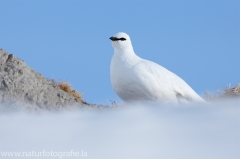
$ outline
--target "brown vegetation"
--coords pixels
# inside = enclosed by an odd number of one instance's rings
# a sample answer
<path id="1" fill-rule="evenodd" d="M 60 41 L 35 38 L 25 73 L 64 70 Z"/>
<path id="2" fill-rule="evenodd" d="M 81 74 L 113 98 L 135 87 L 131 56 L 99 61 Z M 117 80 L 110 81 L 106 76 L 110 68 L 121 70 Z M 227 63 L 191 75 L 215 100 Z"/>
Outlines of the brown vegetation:
<path id="1" fill-rule="evenodd" d="M 208 101 L 219 100 L 233 98 L 240 98 L 240 84 L 231 88 L 230 85 L 223 89 L 220 89 L 214 94 L 207 92 L 204 94 L 204 99 Z"/>
<path id="2" fill-rule="evenodd" d="M 82 98 L 83 96 L 82 94 L 76 91 L 71 88 L 71 85 L 64 81 L 57 82 L 53 79 L 50 81 L 57 87 L 64 91 L 73 95 L 78 101 L 83 102 L 84 102 Z"/>

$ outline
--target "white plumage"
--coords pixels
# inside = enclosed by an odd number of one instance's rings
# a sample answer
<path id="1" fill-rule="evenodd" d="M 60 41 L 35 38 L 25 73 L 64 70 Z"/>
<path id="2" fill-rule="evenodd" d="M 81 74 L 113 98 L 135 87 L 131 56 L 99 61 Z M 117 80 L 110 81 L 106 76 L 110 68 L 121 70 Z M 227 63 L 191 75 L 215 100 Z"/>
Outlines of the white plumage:
<path id="1" fill-rule="evenodd" d="M 130 37 L 126 33 L 120 32 L 109 38 L 112 40 L 112 45 L 114 49 L 114 54 L 111 61 L 110 71 L 111 81 L 112 86 L 114 90 L 121 99 L 125 102 L 143 102 L 141 101 L 149 102 L 153 102 L 165 104 L 174 104 L 194 102 L 205 102 L 186 82 L 176 75 L 163 67 L 155 63 L 141 58 L 137 56 L 134 52 L 131 42 Z"/>

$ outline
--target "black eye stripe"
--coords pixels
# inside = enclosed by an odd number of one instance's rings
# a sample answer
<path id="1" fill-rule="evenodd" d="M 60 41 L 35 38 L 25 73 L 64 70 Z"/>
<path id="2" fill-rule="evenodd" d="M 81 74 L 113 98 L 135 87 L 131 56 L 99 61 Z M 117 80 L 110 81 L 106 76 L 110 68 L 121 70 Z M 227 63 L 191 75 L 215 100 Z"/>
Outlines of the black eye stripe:
<path id="1" fill-rule="evenodd" d="M 125 41 L 127 39 L 123 38 L 120 38 L 121 41 Z"/>
<path id="2" fill-rule="evenodd" d="M 127 39 L 125 38 L 121 37 L 123 38 L 110 37 L 111 40 L 114 41 L 120 41 L 118 40 L 124 41 Z"/>

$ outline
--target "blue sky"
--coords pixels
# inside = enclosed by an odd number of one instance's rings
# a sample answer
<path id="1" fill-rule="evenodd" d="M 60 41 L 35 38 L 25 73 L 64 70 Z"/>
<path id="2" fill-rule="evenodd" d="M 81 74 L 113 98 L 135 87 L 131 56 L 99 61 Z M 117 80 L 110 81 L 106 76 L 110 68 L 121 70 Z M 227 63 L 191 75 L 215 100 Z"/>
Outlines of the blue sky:
<path id="1" fill-rule="evenodd" d="M 240 65 L 240 0 L 223 0 L 219 1 L 209 0 L 192 1 L 188 0 L 131 1 L 108 0 L 104 1 L 70 0 L 66 1 L 60 0 L 17 0 L 0 0 L 0 47 L 22 59 L 31 67 L 48 78 L 54 78 L 57 80 L 66 80 L 78 91 L 84 93 L 84 100 L 90 103 L 98 103 L 107 104 L 111 100 L 120 101 L 111 86 L 110 79 L 110 63 L 113 51 L 109 37 L 118 32 L 123 31 L 130 35 L 135 52 L 141 57 L 155 62 L 175 73 L 187 82 L 196 92 L 202 96 L 206 90 L 214 92 L 228 84 L 236 84 L 240 83 L 240 75 L 239 71 Z"/>

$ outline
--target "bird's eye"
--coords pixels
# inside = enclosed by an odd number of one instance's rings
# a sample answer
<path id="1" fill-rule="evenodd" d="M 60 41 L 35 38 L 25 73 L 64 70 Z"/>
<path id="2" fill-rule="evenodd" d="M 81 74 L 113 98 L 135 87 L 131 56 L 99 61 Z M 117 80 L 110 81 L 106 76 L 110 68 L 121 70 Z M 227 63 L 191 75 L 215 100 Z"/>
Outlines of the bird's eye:
<path id="1" fill-rule="evenodd" d="M 121 41 L 125 41 L 127 39 L 123 38 L 120 38 Z"/>

